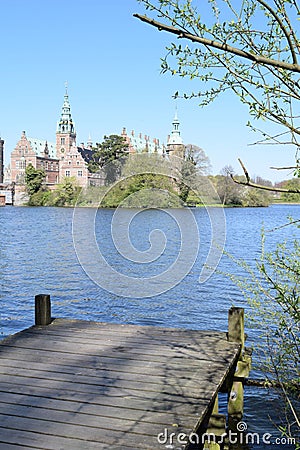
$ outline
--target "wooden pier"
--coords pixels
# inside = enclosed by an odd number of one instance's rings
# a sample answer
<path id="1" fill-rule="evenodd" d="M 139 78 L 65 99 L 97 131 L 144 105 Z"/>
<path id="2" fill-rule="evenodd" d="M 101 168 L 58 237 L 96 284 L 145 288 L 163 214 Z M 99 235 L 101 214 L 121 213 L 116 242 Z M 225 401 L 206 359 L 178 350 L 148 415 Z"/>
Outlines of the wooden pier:
<path id="1" fill-rule="evenodd" d="M 243 345 L 241 336 L 243 311 L 238 308 L 231 309 L 229 332 L 197 331 L 147 326 L 126 325 L 59 319 L 49 320 L 49 301 L 41 296 L 36 305 L 36 323 L 43 323 L 11 336 L 0 343 L 0 450 L 33 448 L 59 450 L 107 449 L 118 450 L 203 448 L 196 438 L 205 432 L 216 410 L 218 391 L 232 389 L 233 378 Z M 190 442 L 198 442 L 194 447 Z"/>

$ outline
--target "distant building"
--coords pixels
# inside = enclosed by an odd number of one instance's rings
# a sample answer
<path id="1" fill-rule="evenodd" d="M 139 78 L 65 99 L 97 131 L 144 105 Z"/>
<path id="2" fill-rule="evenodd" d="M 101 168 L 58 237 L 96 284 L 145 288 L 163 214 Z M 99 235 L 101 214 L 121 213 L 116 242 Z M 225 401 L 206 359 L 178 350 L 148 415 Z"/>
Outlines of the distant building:
<path id="1" fill-rule="evenodd" d="M 40 139 L 27 137 L 25 131 L 22 132 L 21 137 L 11 155 L 10 169 L 6 174 L 6 178 L 10 178 L 10 182 L 20 185 L 24 185 L 26 168 L 30 163 L 36 168 L 44 169 L 46 176 L 45 184 L 51 189 L 66 177 L 74 177 L 77 181 L 78 185 L 84 187 L 91 185 L 95 186 L 104 184 L 104 177 L 102 173 L 91 173 L 88 169 L 88 163 L 92 161 L 93 151 L 92 142 L 90 136 L 86 146 L 82 143 L 78 146 L 76 142 L 76 134 L 75 125 L 72 118 L 68 92 L 66 87 L 60 118 L 57 124 L 55 143 Z M 137 134 L 133 131 L 128 135 L 125 127 L 120 134 L 128 142 L 129 153 L 156 153 L 161 154 L 168 153 L 183 157 L 184 151 L 184 147 L 179 129 L 179 121 L 176 113 L 173 122 L 173 129 L 169 137 L 166 149 L 157 138 L 152 139 L 148 136 L 141 133 Z M 0 139 L 0 180 L 3 179 L 3 147 L 4 141 Z"/>
<path id="2" fill-rule="evenodd" d="M 0 183 L 1 185 L 4 181 L 4 140 L 0 138 Z"/>
<path id="3" fill-rule="evenodd" d="M 125 128 L 123 128 L 121 135 L 124 138 L 128 144 L 130 154 L 135 153 L 157 153 L 162 154 L 164 150 L 160 144 L 157 138 L 150 139 L 150 137 L 141 133 L 135 134 L 134 130 L 131 131 L 130 135 L 128 135 Z"/>
<path id="4" fill-rule="evenodd" d="M 71 115 L 71 111 L 67 89 L 66 90 L 62 110 L 61 117 L 57 125 L 56 138 L 56 155 L 59 160 L 59 181 L 66 177 L 75 177 L 79 185 L 83 187 L 87 186 L 89 183 L 89 173 L 87 165 L 91 159 L 92 153 L 92 146 L 90 142 L 89 148 L 85 148 L 83 143 L 79 148 L 76 144 L 76 133 L 74 124 Z"/>
<path id="5" fill-rule="evenodd" d="M 6 198 L 5 194 L 3 194 L 0 190 L 0 207 L 3 206 L 7 205 L 6 204 Z"/>
<path id="6" fill-rule="evenodd" d="M 79 148 L 76 144 L 76 133 L 74 124 L 72 119 L 68 93 L 66 87 L 60 120 L 57 125 L 56 138 L 56 144 L 52 143 L 35 138 L 27 138 L 24 130 L 21 137 L 11 155 L 11 165 L 10 163 L 11 181 L 24 185 L 25 173 L 26 168 L 30 163 L 36 168 L 40 168 L 45 170 L 46 176 L 45 182 L 48 187 L 52 188 L 65 177 L 75 177 L 79 186 L 87 186 L 95 177 L 97 181 L 91 184 L 99 184 L 99 176 L 89 173 L 87 165 L 91 159 L 92 151 L 92 144 L 90 141 L 87 148 L 82 143 Z"/>
<path id="7" fill-rule="evenodd" d="M 185 147 L 183 143 L 183 141 L 180 134 L 179 127 L 180 123 L 177 116 L 177 112 L 176 110 L 175 116 L 172 123 L 173 127 L 173 129 L 171 133 L 168 137 L 166 152 L 170 155 L 174 155 L 183 158 L 184 156 Z"/>
<path id="8" fill-rule="evenodd" d="M 4 168 L 4 140 L 0 138 L 0 206 L 4 206 L 6 204 L 13 204 L 14 200 L 14 196 L 15 190 L 14 184 L 11 184 L 10 177 L 8 176 L 9 168 Z"/>
<path id="9" fill-rule="evenodd" d="M 11 168 L 10 164 L 4 168 L 4 178 L 3 183 L 7 185 L 7 184 L 11 184 Z"/>
<path id="10" fill-rule="evenodd" d="M 44 169 L 46 174 L 46 184 L 49 186 L 54 185 L 58 182 L 59 172 L 59 162 L 57 158 L 55 158 L 55 148 L 53 144 L 48 145 L 47 141 L 42 141 L 38 139 L 31 138 L 27 138 L 25 131 L 22 131 L 21 137 L 11 155 L 11 181 L 20 184 L 24 184 L 25 178 L 25 169 L 31 163 L 35 168 Z"/>

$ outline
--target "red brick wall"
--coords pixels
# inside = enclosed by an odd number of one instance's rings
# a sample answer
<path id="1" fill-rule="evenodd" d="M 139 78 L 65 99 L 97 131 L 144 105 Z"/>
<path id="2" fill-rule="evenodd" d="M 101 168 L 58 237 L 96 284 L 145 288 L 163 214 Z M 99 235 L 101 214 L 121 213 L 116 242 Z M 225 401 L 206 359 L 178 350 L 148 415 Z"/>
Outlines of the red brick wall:
<path id="1" fill-rule="evenodd" d="M 75 177 L 77 181 L 78 185 L 83 187 L 88 185 L 88 170 L 85 161 L 81 155 L 78 151 L 76 146 L 72 146 L 69 151 L 64 153 L 63 159 L 61 159 L 59 164 L 60 168 L 60 182 L 65 177 Z"/>
<path id="2" fill-rule="evenodd" d="M 25 171 L 26 167 L 31 163 L 35 168 L 37 165 L 37 157 L 30 144 L 26 137 L 25 132 L 22 132 L 21 138 L 18 142 L 15 148 L 11 154 L 11 181 L 22 184 L 24 183 Z"/>

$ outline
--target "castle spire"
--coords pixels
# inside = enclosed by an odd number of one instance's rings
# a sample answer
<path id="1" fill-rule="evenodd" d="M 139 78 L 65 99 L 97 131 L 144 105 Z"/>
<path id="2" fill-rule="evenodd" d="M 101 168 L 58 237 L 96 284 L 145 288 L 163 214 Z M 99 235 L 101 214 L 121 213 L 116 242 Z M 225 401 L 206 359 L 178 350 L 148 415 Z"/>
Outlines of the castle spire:
<path id="1" fill-rule="evenodd" d="M 183 141 L 181 137 L 179 128 L 180 124 L 177 114 L 177 106 L 176 104 L 175 114 L 174 118 L 172 122 L 173 128 L 169 137 L 168 135 L 167 147 L 166 152 L 170 155 L 174 155 L 183 158 L 184 156 L 184 146 Z"/>
<path id="2" fill-rule="evenodd" d="M 74 125 L 72 118 L 68 92 L 68 85 L 66 81 L 65 85 L 65 89 L 64 100 L 61 112 L 61 116 L 59 122 L 57 123 L 56 140 L 56 152 L 57 158 L 63 160 L 65 156 L 70 150 L 74 146 L 76 146 L 76 133 Z"/>
<path id="3" fill-rule="evenodd" d="M 60 121 L 58 122 L 57 131 L 59 133 L 75 134 L 75 130 L 71 114 L 71 109 L 69 100 L 68 89 L 68 84 L 66 81 L 65 86 L 65 92 Z"/>
<path id="4" fill-rule="evenodd" d="M 170 144 L 177 145 L 181 145 L 183 144 L 182 137 L 181 139 L 179 128 L 180 124 L 177 113 L 177 107 L 176 105 L 175 115 L 172 123 L 173 127 L 173 129 L 171 133 L 170 138 L 168 143 Z"/>

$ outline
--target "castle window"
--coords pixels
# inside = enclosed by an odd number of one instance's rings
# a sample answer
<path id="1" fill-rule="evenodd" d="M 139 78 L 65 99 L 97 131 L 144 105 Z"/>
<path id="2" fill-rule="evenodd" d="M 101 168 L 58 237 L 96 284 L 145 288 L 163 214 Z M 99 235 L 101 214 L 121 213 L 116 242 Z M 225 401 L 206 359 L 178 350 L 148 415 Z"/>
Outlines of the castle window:
<path id="1" fill-rule="evenodd" d="M 65 173 L 66 177 L 70 177 L 70 171 L 68 170 L 67 169 Z"/>
<path id="2" fill-rule="evenodd" d="M 61 138 L 61 145 L 65 145 L 65 138 Z"/>
<path id="3" fill-rule="evenodd" d="M 82 170 L 78 170 L 78 176 L 81 177 L 83 176 L 83 174 Z"/>

